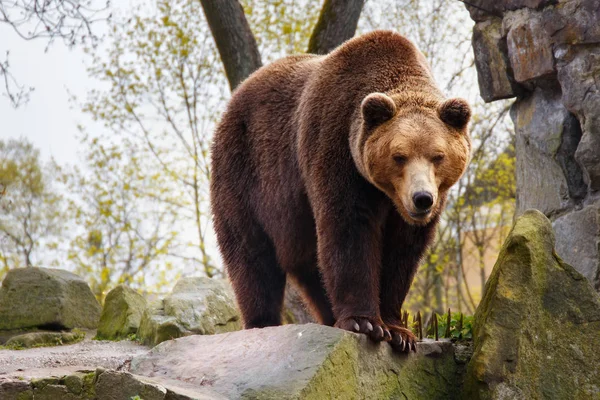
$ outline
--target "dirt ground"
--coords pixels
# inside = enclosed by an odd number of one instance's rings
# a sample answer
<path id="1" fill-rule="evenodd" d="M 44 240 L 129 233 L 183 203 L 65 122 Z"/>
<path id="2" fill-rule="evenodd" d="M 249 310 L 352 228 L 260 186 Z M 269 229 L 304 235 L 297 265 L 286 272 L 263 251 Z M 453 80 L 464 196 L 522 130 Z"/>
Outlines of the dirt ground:
<path id="1" fill-rule="evenodd" d="M 13 374 L 19 371 L 42 368 L 59 368 L 75 366 L 88 368 L 94 370 L 99 367 L 118 370 L 126 366 L 133 357 L 147 352 L 149 348 L 128 340 L 120 341 L 97 341 L 91 339 L 95 332 L 88 332 L 84 340 L 75 344 L 51 347 L 42 347 L 20 350 L 0 350 L 0 376 Z"/>

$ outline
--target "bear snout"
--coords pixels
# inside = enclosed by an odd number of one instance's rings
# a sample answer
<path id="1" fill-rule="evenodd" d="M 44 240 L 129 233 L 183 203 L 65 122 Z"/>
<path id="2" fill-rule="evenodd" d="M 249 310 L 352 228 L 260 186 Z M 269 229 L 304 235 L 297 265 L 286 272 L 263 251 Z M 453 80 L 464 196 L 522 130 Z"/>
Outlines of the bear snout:
<path id="1" fill-rule="evenodd" d="M 432 194 L 426 191 L 419 191 L 413 195 L 412 199 L 415 207 L 418 212 L 421 213 L 429 212 L 432 205 L 433 205 L 434 199 Z"/>

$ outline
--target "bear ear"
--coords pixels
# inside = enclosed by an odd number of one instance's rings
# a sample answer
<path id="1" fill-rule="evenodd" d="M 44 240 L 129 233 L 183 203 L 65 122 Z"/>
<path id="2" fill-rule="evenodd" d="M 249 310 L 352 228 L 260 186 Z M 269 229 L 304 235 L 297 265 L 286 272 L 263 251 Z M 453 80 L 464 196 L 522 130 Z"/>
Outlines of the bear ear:
<path id="1" fill-rule="evenodd" d="M 464 128 L 469 122 L 471 115 L 471 110 L 466 100 L 457 98 L 445 100 L 438 108 L 438 114 L 441 120 L 452 127 L 460 129 Z"/>
<path id="2" fill-rule="evenodd" d="M 383 123 L 391 119 L 396 114 L 396 106 L 394 102 L 390 97 L 383 93 L 374 92 L 366 96 L 361 103 L 362 115 L 365 122 L 369 127 L 374 127 Z"/>

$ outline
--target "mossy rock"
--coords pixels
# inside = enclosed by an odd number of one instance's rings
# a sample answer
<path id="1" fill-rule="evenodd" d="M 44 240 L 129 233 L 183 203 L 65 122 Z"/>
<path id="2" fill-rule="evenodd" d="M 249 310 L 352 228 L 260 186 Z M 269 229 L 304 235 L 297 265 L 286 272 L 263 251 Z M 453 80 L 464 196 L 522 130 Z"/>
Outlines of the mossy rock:
<path id="1" fill-rule="evenodd" d="M 36 347 L 43 347 L 63 345 L 79 342 L 85 338 L 85 333 L 77 330 L 70 332 L 52 332 L 48 331 L 38 332 L 30 332 L 14 336 L 7 341 L 4 346 L 10 349 L 20 349 Z"/>
<path id="2" fill-rule="evenodd" d="M 172 293 L 163 299 L 149 304 L 143 314 L 137 336 L 147 345 L 155 345 L 164 341 L 193 334 L 206 335 L 233 331 L 241 329 L 241 319 L 235 304 L 233 292 L 229 284 L 223 280 L 204 278 L 181 278 L 173 289 Z"/>
<path id="3" fill-rule="evenodd" d="M 588 281 L 572 267 L 562 261 L 554 252 L 554 236 L 550 222 L 541 212 L 529 210 L 518 219 L 506 240 L 485 289 L 484 297 L 475 314 L 474 335 L 475 345 L 474 354 L 468 367 L 465 398 L 475 399 L 600 399 L 600 302 L 600 298 Z"/>
<path id="4" fill-rule="evenodd" d="M 146 299 L 136 291 L 124 285 L 119 285 L 110 291 L 106 297 L 97 332 L 97 339 L 102 339 L 111 340 L 127 338 L 130 334 L 136 334 L 139 327 L 142 315 L 147 306 Z"/>
<path id="5" fill-rule="evenodd" d="M 270 399 L 444 399 L 458 398 L 465 365 L 455 361 L 452 342 L 418 342 L 416 354 L 402 355 L 394 353 L 388 343 L 375 344 L 365 336 L 321 325 L 307 324 L 303 325 L 289 325 L 204 336 L 191 336 L 161 343 L 146 354 L 133 358 L 130 372 L 140 375 L 180 380 L 195 388 L 208 387 L 227 398 Z"/>
<path id="6" fill-rule="evenodd" d="M 93 329 L 97 328 L 101 310 L 100 306 L 86 282 L 78 276 L 65 270 L 28 267 L 13 269 L 7 273 L 0 289 L 0 330 L 9 330 L 35 328 L 63 329 L 82 328 Z"/>

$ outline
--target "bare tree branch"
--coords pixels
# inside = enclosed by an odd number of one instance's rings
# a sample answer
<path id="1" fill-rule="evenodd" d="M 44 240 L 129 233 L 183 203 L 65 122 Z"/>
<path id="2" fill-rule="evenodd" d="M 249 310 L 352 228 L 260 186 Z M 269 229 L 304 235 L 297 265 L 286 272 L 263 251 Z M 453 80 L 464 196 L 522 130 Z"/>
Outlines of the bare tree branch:
<path id="1" fill-rule="evenodd" d="M 69 46 L 86 41 L 96 42 L 98 38 L 92 33 L 91 24 L 111 17 L 106 15 L 111 1 L 99 0 L 0 0 L 0 24 L 9 25 L 19 37 L 27 41 L 39 38 L 47 40 L 49 46 L 55 39 L 60 38 Z M 3 94 L 8 97 L 11 105 L 15 108 L 28 101 L 32 88 L 27 88 L 20 84 L 9 72 L 8 53 L 5 60 L 0 60 L 0 77 L 4 82 Z"/>

